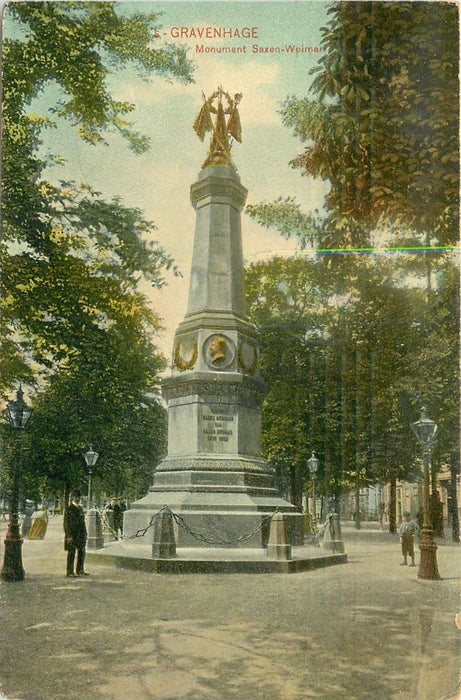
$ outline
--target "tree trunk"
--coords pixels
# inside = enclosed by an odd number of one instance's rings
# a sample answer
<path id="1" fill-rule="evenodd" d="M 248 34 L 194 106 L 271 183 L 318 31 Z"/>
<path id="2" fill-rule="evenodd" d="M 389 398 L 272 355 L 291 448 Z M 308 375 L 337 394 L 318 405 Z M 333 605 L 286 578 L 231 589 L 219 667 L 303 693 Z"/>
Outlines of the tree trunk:
<path id="1" fill-rule="evenodd" d="M 365 454 L 364 437 L 366 429 L 366 422 L 364 414 L 363 366 L 362 365 L 362 352 L 356 347 L 355 360 L 355 419 L 355 466 L 356 474 L 355 507 L 355 525 L 356 529 L 360 529 L 361 525 L 360 500 L 360 487 L 362 482 L 362 477 L 365 458 Z"/>
<path id="2" fill-rule="evenodd" d="M 396 514 L 396 483 L 397 481 L 396 476 L 392 476 L 390 482 L 389 512 L 389 533 L 397 533 Z"/>
<path id="3" fill-rule="evenodd" d="M 361 527 L 360 501 L 360 485 L 361 484 L 357 483 L 355 491 L 355 525 L 356 529 L 360 529 Z"/>
<path id="4" fill-rule="evenodd" d="M 451 464 L 450 468 L 451 478 L 451 498 L 452 520 L 452 539 L 455 543 L 460 541 L 459 524 L 458 505 L 457 492 L 457 469 L 455 465 Z"/>
<path id="5" fill-rule="evenodd" d="M 333 377 L 333 353 L 330 347 L 325 354 L 325 403 L 324 418 L 325 422 L 324 437 L 324 453 L 325 457 L 324 468 L 324 478 L 325 486 L 329 484 L 333 468 L 333 458 L 334 442 L 336 437 L 333 430 L 334 396 L 335 387 Z M 327 497 L 328 499 L 331 495 L 327 486 Z"/>
<path id="6" fill-rule="evenodd" d="M 66 481 L 64 491 L 64 495 L 63 512 L 69 503 L 70 497 L 70 487 L 68 483 Z"/>
<path id="7" fill-rule="evenodd" d="M 301 472 L 300 458 L 297 454 L 295 461 L 292 472 L 291 500 L 292 504 L 296 506 L 301 513 L 302 511 L 302 498 L 303 494 Z"/>
<path id="8" fill-rule="evenodd" d="M 428 302 L 430 293 L 432 288 L 432 264 L 431 255 L 429 250 L 430 244 L 430 236 L 429 231 L 426 234 L 426 239 L 425 243 L 427 249 L 425 254 L 426 274 L 426 302 Z"/>
<path id="9" fill-rule="evenodd" d="M 298 356 L 295 356 L 295 363 L 296 389 L 295 397 L 296 405 L 296 453 L 293 471 L 292 495 L 291 498 L 292 503 L 302 512 L 303 485 L 301 464 L 303 443 L 305 439 L 305 429 L 303 408 L 304 404 L 304 397 L 303 370 Z"/>
<path id="10" fill-rule="evenodd" d="M 334 505 L 335 513 L 336 513 L 341 516 L 341 498 L 342 492 L 343 491 L 339 490 L 335 493 L 334 498 Z"/>
<path id="11" fill-rule="evenodd" d="M 349 473 L 355 457 L 355 394 L 353 389 L 356 381 L 352 381 L 353 361 L 352 355 L 349 349 L 343 349 L 341 356 L 341 368 L 340 423 L 340 455 L 341 477 L 341 484 L 345 474 Z"/>

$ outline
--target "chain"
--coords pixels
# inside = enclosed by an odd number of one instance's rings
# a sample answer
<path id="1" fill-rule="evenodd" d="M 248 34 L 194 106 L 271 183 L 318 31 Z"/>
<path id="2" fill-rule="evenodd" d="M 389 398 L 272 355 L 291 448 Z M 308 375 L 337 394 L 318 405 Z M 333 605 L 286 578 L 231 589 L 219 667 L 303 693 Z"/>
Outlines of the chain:
<path id="1" fill-rule="evenodd" d="M 102 511 L 97 508 L 95 508 L 98 512 L 101 518 L 101 520 L 105 528 L 118 539 L 125 540 L 130 540 L 141 537 L 145 536 L 148 530 L 153 526 L 163 510 L 168 509 L 168 506 L 163 506 L 157 513 L 153 514 L 147 526 L 143 528 L 137 530 L 136 533 L 130 536 L 124 536 L 123 533 L 119 536 L 118 532 L 115 531 L 108 522 L 106 516 L 106 511 Z"/>
<path id="2" fill-rule="evenodd" d="M 182 527 L 187 532 L 195 539 L 203 543 L 217 546 L 228 545 L 234 545 L 240 543 L 249 539 L 266 525 L 266 523 L 270 521 L 277 511 L 275 511 L 272 515 L 264 517 L 261 522 L 254 530 L 247 534 L 243 535 L 231 540 L 213 540 L 206 537 L 201 533 L 194 531 L 188 526 L 186 524 L 183 518 L 177 514 L 170 511 L 171 515 L 178 525 Z"/>
<path id="3" fill-rule="evenodd" d="M 138 529 L 135 534 L 125 538 L 122 534 L 122 539 L 128 540 L 133 539 L 144 536 L 148 531 L 155 523 L 159 517 L 163 510 L 165 510 L 166 506 L 163 506 L 157 513 L 153 514 L 150 520 L 148 525 L 144 528 Z"/>
<path id="4" fill-rule="evenodd" d="M 137 530 L 135 534 L 128 536 L 121 535 L 120 539 L 125 540 L 130 540 L 145 536 L 148 531 L 155 523 L 163 511 L 170 513 L 174 521 L 196 540 L 208 545 L 222 546 L 227 545 L 231 546 L 248 540 L 264 527 L 267 523 L 271 521 L 275 514 L 281 512 L 277 509 L 270 515 L 263 518 L 258 526 L 248 533 L 240 536 L 231 540 L 214 540 L 207 537 L 201 533 L 193 530 L 187 525 L 182 517 L 173 511 L 165 504 L 160 510 L 153 514 L 147 526 Z M 105 516 L 105 513 L 96 508 L 104 525 L 112 534 L 118 538 L 119 536 L 109 524 Z"/>

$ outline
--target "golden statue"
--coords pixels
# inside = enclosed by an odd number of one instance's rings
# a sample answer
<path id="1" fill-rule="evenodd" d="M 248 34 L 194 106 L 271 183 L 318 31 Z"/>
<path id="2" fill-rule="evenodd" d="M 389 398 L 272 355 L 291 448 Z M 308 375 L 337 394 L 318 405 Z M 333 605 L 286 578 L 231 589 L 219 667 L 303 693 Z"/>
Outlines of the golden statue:
<path id="1" fill-rule="evenodd" d="M 242 93 L 235 94 L 233 98 L 220 87 L 207 99 L 202 91 L 202 96 L 204 102 L 195 120 L 193 127 L 202 142 L 207 132 L 212 132 L 208 157 L 203 164 L 203 168 L 216 165 L 226 165 L 235 169 L 231 156 L 231 148 L 232 142 L 229 136 L 241 143 L 242 137 L 240 119 L 237 107 L 242 98 Z M 227 107 L 223 107 L 223 96 L 227 101 Z M 212 114 L 217 114 L 213 125 Z M 212 103 L 217 100 L 216 108 Z M 226 114 L 228 118 L 226 123 Z"/>

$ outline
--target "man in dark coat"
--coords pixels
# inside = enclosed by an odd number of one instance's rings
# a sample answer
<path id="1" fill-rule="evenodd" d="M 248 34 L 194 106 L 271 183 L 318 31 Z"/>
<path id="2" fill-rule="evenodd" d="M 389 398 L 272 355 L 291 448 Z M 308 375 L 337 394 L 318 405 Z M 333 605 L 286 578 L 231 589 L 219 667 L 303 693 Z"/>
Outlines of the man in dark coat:
<path id="1" fill-rule="evenodd" d="M 119 533 L 122 529 L 122 524 L 123 512 L 120 504 L 116 498 L 111 498 L 106 512 L 108 517 L 109 525 L 116 540 L 120 539 L 119 538 Z"/>
<path id="2" fill-rule="evenodd" d="M 67 572 L 67 577 L 84 576 L 90 575 L 84 571 L 84 563 L 87 534 L 83 509 L 80 505 L 80 498 L 81 496 L 79 492 L 73 492 L 71 497 L 73 502 L 66 508 L 64 515 L 65 549 L 67 552 Z M 74 563 L 76 552 L 77 556 L 76 572 L 74 574 Z"/>

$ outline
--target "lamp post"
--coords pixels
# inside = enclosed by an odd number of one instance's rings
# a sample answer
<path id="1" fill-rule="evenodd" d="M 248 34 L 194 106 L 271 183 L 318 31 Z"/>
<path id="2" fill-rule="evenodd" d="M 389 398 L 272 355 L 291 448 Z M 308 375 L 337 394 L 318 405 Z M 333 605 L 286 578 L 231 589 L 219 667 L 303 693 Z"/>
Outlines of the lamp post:
<path id="1" fill-rule="evenodd" d="M 315 490 L 315 481 L 319 460 L 315 457 L 315 453 L 316 452 L 312 451 L 312 455 L 307 461 L 307 463 L 311 477 L 312 483 L 311 491 L 312 507 L 312 530 L 315 534 L 317 530 L 316 517 L 316 513 Z"/>
<path id="2" fill-rule="evenodd" d="M 24 429 L 31 415 L 31 409 L 24 400 L 21 386 L 17 391 L 16 400 L 8 402 L 4 413 L 9 424 L 15 431 L 13 451 L 13 468 L 8 527 L 4 543 L 4 559 L 0 577 L 4 581 L 22 581 L 25 576 L 22 560 L 22 541 L 19 528 L 19 488 L 20 466 L 20 453 L 19 430 Z"/>
<path id="3" fill-rule="evenodd" d="M 425 579 L 441 579 L 438 570 L 436 553 L 437 547 L 434 540 L 434 532 L 430 521 L 429 508 L 429 481 L 430 467 L 432 444 L 438 428 L 435 422 L 429 419 L 426 414 L 426 407 L 421 408 L 421 418 L 411 426 L 422 449 L 423 459 L 423 523 L 420 540 L 420 563 L 418 573 L 418 578 Z"/>
<path id="4" fill-rule="evenodd" d="M 92 471 L 93 467 L 96 463 L 99 456 L 99 454 L 92 449 L 91 445 L 89 449 L 83 455 L 88 468 L 89 475 L 88 480 L 88 510 L 91 506 L 91 487 Z"/>

